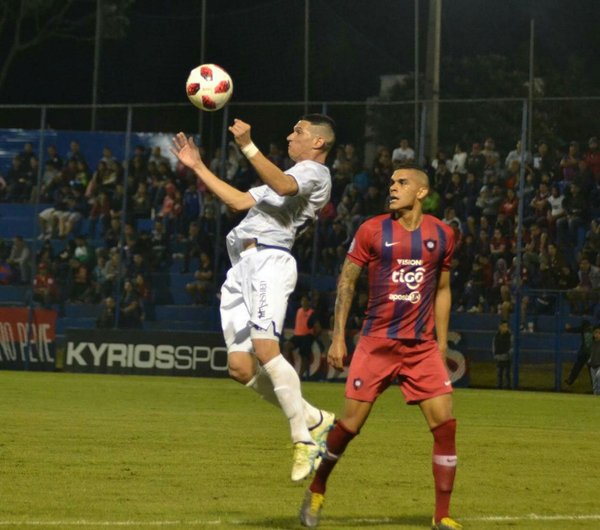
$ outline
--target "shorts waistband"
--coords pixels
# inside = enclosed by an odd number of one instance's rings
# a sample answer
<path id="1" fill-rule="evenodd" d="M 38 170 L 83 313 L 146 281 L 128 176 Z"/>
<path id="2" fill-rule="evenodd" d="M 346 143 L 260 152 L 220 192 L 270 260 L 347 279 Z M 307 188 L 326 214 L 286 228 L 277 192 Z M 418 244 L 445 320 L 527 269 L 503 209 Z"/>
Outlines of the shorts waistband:
<path id="1" fill-rule="evenodd" d="M 252 248 L 256 248 L 258 250 L 269 249 L 280 250 L 289 253 L 291 253 L 290 249 L 286 247 L 274 245 L 271 245 L 260 243 L 254 238 L 250 239 L 242 240 L 242 244 L 244 251 Z"/>

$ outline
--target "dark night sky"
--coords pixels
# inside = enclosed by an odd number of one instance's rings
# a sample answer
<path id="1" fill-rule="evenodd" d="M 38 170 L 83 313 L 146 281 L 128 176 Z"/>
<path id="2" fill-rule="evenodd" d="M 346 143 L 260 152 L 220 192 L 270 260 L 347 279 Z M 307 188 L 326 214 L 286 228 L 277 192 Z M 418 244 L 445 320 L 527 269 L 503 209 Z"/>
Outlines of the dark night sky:
<path id="1" fill-rule="evenodd" d="M 414 0 L 311 0 L 310 96 L 311 100 L 362 100 L 378 91 L 379 75 L 411 71 L 413 67 Z M 600 18 L 596 0 L 446 0 L 443 7 L 442 54 L 456 56 L 495 53 L 507 54 L 521 67 L 526 68 L 530 17 L 536 18 L 536 52 L 558 66 L 573 52 L 586 59 L 591 76 L 599 83 L 597 58 L 600 47 Z M 236 101 L 301 100 L 303 95 L 304 51 L 304 0 L 264 0 L 242 1 L 208 0 L 206 62 L 216 62 L 228 69 L 234 80 Z M 200 62 L 200 0 L 178 0 L 171 2 L 152 0 L 137 0 L 130 14 L 131 24 L 125 41 L 104 41 L 100 77 L 100 103 L 185 102 L 183 86 L 189 70 Z M 19 57 L 12 67 L 9 81 L 0 95 L 0 103 L 90 103 L 92 90 L 93 44 L 67 41 L 52 41 Z M 422 58 L 425 54 L 424 43 L 427 1 L 421 1 Z"/>

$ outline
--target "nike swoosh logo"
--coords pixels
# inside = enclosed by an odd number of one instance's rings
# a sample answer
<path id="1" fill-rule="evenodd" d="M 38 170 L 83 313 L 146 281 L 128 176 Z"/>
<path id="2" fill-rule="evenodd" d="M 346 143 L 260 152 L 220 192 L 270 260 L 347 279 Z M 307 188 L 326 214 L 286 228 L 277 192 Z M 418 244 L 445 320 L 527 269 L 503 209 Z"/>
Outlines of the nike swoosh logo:
<path id="1" fill-rule="evenodd" d="M 400 243 L 401 242 L 391 242 L 391 243 L 386 241 L 385 244 L 386 247 L 391 247 Z"/>
<path id="2" fill-rule="evenodd" d="M 451 381 L 449 380 L 447 381 L 445 381 L 444 384 L 445 386 L 449 386 L 451 385 Z"/>

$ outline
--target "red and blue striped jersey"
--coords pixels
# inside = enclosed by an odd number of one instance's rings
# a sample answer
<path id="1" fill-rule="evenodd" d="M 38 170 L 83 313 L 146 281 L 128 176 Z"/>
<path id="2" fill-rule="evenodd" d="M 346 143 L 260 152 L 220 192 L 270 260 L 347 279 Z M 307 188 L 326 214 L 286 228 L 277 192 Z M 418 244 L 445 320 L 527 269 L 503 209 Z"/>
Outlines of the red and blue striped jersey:
<path id="1" fill-rule="evenodd" d="M 398 339 L 430 340 L 435 338 L 433 309 L 440 271 L 449 271 L 454 247 L 454 233 L 450 227 L 436 218 L 425 214 L 418 229 L 409 232 L 389 213 L 366 220 L 358 229 L 348 251 L 347 258 L 358 266 L 368 267 L 369 299 L 362 331 L 362 335 Z"/>

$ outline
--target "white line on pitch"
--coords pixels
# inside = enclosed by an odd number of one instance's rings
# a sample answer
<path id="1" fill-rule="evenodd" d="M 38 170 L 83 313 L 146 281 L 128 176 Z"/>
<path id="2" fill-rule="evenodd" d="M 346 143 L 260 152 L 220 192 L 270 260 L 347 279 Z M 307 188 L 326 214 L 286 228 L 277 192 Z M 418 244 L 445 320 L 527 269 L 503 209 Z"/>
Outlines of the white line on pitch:
<path id="1" fill-rule="evenodd" d="M 248 520 L 235 520 L 225 521 L 218 519 L 212 520 L 173 520 L 141 521 L 125 520 L 121 521 L 61 520 L 46 521 L 40 520 L 0 520 L 0 526 L 105 526 L 109 527 L 128 526 L 206 526 L 233 525 L 247 525 L 253 522 Z M 600 520 L 600 514 L 574 515 L 550 515 L 528 514 L 521 516 L 510 516 L 494 515 L 471 517 L 460 517 L 460 521 L 483 522 L 492 522 L 541 521 L 566 521 L 589 520 Z M 397 519 L 391 518 L 349 518 L 347 523 L 387 524 Z"/>

